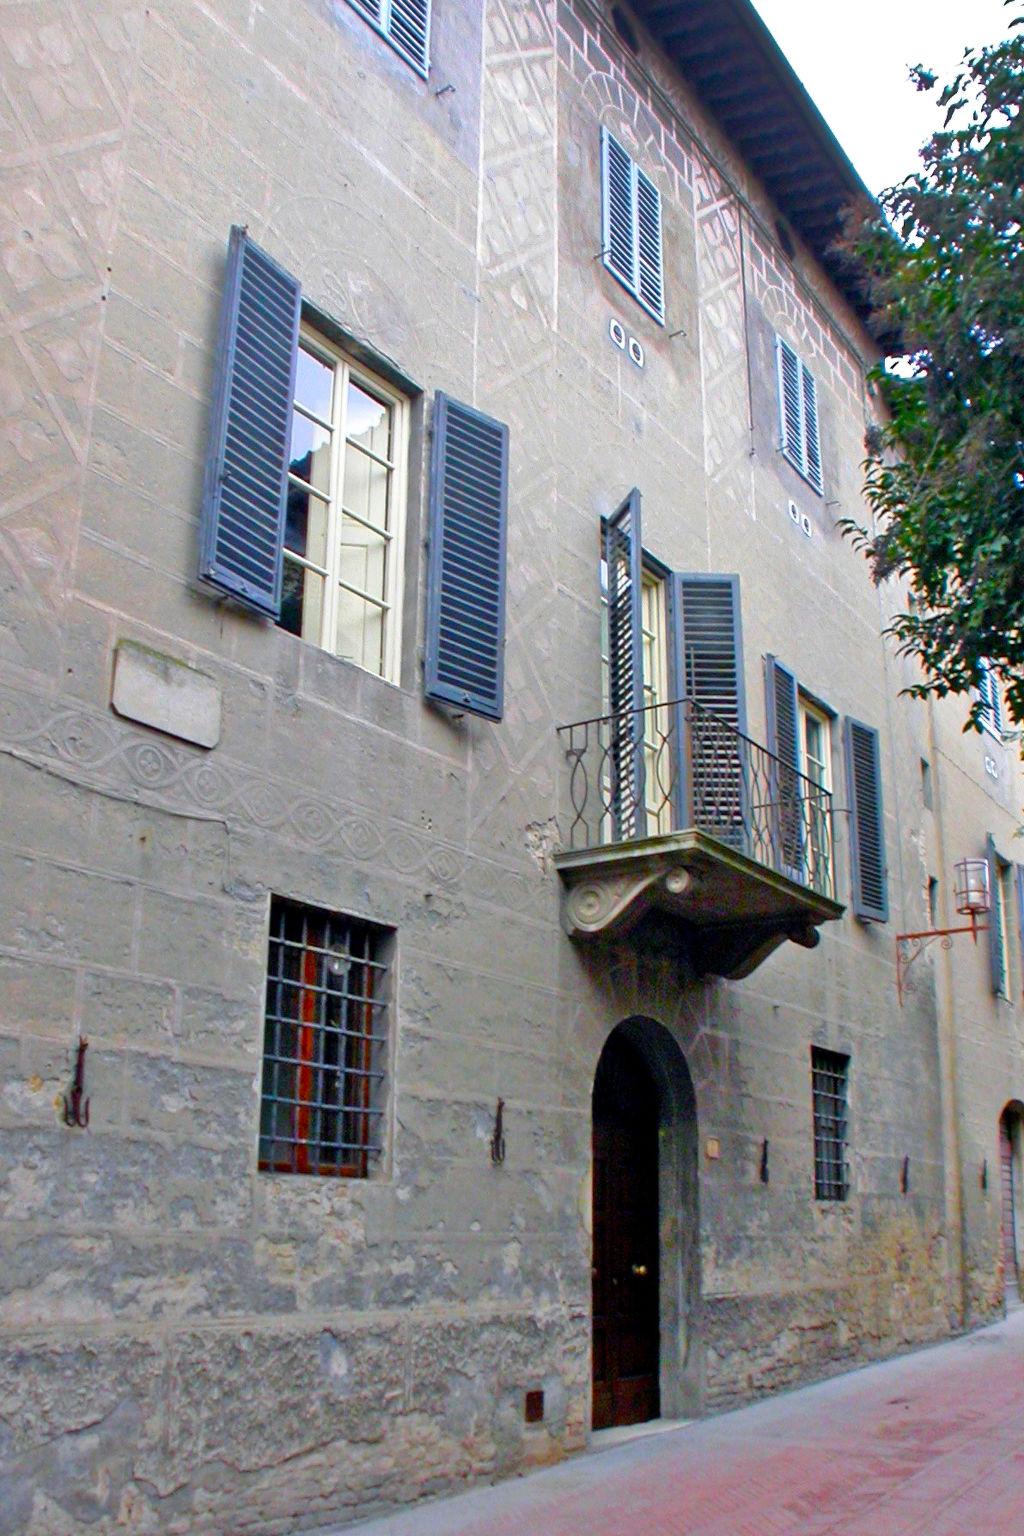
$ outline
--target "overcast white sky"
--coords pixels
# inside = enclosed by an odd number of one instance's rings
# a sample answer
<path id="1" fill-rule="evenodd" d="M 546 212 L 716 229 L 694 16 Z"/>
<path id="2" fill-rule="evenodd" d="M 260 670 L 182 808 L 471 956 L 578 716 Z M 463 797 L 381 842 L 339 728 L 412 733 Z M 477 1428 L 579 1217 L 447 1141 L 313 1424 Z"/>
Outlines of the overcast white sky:
<path id="1" fill-rule="evenodd" d="M 921 62 L 944 78 L 957 66 L 966 46 L 995 42 L 1009 33 L 1008 20 L 1024 11 L 1024 0 L 1006 9 L 999 0 L 866 0 L 839 5 L 836 0 L 752 0 L 867 186 L 876 194 L 916 168 L 918 149 L 939 124 L 933 96 L 918 93 L 906 78 L 909 66 Z"/>

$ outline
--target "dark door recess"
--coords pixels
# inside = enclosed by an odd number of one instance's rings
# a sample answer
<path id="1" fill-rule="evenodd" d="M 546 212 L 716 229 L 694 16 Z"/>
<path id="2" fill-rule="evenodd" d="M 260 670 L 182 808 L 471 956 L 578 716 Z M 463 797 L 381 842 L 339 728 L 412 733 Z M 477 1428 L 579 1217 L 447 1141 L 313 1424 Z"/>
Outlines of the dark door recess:
<path id="1" fill-rule="evenodd" d="M 642 1423 L 659 1415 L 658 1091 L 640 1051 L 623 1036 L 612 1034 L 600 1059 L 593 1095 L 593 1428 Z"/>
<path id="2" fill-rule="evenodd" d="M 1007 1302 L 1014 1303 L 1020 1300 L 1016 1245 L 1015 1216 L 1015 1189 L 1013 1144 L 1009 1116 L 1004 1113 L 999 1126 L 1000 1146 L 1002 1217 L 1002 1231 L 1005 1291 Z"/>

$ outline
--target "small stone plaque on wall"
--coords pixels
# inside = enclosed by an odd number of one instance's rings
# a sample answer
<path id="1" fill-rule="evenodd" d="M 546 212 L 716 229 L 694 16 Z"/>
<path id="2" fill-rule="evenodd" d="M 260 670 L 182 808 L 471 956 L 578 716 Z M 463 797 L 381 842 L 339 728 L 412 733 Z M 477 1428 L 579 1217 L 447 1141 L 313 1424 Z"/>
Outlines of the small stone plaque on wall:
<path id="1" fill-rule="evenodd" d="M 212 748 L 219 742 L 221 729 L 221 690 L 213 679 L 185 662 L 134 642 L 122 641 L 116 647 L 111 707 L 121 716 L 201 747 Z"/>

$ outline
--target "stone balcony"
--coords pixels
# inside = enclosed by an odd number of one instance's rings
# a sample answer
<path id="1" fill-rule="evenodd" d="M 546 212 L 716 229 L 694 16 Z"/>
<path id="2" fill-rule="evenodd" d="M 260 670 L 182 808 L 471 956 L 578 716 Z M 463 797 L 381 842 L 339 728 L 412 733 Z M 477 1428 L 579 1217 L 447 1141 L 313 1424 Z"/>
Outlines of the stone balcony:
<path id="1" fill-rule="evenodd" d="M 565 756 L 565 803 L 560 822 L 563 844 L 554 861 L 562 883 L 562 922 L 572 939 L 586 943 L 623 939 L 678 950 L 699 974 L 738 978 L 748 975 L 786 939 L 809 949 L 818 945 L 820 924 L 840 917 L 844 909 L 835 897 L 831 795 L 722 719 L 688 698 L 560 727 L 559 735 Z"/>

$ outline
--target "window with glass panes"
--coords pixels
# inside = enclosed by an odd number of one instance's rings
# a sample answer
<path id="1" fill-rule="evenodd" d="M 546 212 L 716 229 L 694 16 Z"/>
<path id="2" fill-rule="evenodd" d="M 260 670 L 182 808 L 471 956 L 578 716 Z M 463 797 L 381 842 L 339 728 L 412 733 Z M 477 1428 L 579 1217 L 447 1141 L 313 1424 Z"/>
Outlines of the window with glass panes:
<path id="1" fill-rule="evenodd" d="M 668 639 L 665 582 L 646 569 L 643 574 L 641 597 L 641 628 L 643 647 L 643 690 L 646 709 L 644 720 L 645 794 L 648 836 L 671 831 L 673 773 L 670 720 L 667 704 L 670 700 L 668 658 Z"/>
<path id="2" fill-rule="evenodd" d="M 671 701 L 669 678 L 668 623 L 665 580 L 646 567 L 642 575 L 641 602 L 641 627 L 643 651 L 644 744 L 646 831 L 649 836 L 672 830 L 673 767 L 670 712 L 667 706 Z M 610 708 L 607 568 L 603 557 L 600 562 L 602 708 Z M 604 833 L 610 835 L 610 819 Z M 604 771 L 607 777 L 611 769 L 605 764 Z"/>
<path id="3" fill-rule="evenodd" d="M 270 1172 L 365 1177 L 383 1149 L 387 999 L 391 932 L 361 921 L 275 898 L 271 906 L 266 993 L 258 1168 Z"/>
<path id="4" fill-rule="evenodd" d="M 289 472 L 280 624 L 295 634 L 382 677 L 397 682 L 400 662 L 400 621 L 405 452 L 408 400 L 319 337 L 304 329 L 298 350 Z"/>
<path id="5" fill-rule="evenodd" d="M 814 886 L 816 871 L 831 869 L 831 829 L 828 797 L 832 790 L 831 745 L 831 722 L 826 712 L 801 695 L 798 700 L 800 721 L 800 744 L 802 759 L 802 770 L 806 778 L 825 793 L 819 800 L 808 799 L 806 837 L 806 850 L 810 883 Z"/>

